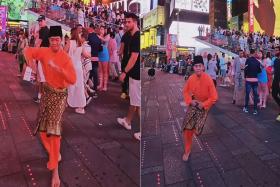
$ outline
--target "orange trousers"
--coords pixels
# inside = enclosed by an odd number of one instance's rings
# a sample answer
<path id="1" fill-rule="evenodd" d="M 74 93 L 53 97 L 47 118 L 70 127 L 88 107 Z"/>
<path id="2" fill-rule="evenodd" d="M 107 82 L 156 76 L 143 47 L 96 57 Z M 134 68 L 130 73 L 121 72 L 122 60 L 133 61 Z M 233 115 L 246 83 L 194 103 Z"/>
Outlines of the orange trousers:
<path id="1" fill-rule="evenodd" d="M 47 164 L 47 168 L 50 170 L 52 170 L 58 167 L 58 161 L 60 153 L 60 143 L 61 137 L 59 136 L 46 136 L 48 135 L 44 132 L 40 132 L 40 136 L 43 144 L 45 148 L 49 155 L 49 160 Z"/>
<path id="2" fill-rule="evenodd" d="M 184 138 L 185 150 L 185 154 L 188 155 L 191 151 L 192 143 L 193 135 L 195 131 L 195 129 L 191 130 L 184 130 L 183 134 Z"/>

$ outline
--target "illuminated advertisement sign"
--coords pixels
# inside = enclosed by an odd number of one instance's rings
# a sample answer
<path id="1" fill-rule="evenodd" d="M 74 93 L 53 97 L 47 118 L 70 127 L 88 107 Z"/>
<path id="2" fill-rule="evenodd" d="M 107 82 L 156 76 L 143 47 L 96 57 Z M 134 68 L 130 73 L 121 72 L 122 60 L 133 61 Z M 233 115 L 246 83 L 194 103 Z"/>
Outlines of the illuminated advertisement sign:
<path id="1" fill-rule="evenodd" d="M 177 45 L 177 35 L 173 34 L 167 34 L 166 45 L 166 54 L 168 61 L 170 58 L 174 58 L 176 57 Z"/>
<path id="2" fill-rule="evenodd" d="M 254 0 L 249 0 L 249 8 L 248 6 L 249 14 L 249 32 L 254 32 Z"/>
<path id="3" fill-rule="evenodd" d="M 247 12 L 243 14 L 243 21 L 242 30 L 247 33 L 249 32 L 249 27 L 248 16 L 248 12 Z"/>
<path id="4" fill-rule="evenodd" d="M 232 17 L 232 0 L 227 0 L 227 21 L 230 21 Z"/>
<path id="5" fill-rule="evenodd" d="M 263 32 L 271 36 L 273 35 L 278 36 L 280 36 L 280 1 L 278 0 L 271 0 L 267 1 L 259 0 L 250 0 L 251 4 L 249 4 L 250 8 L 249 10 L 251 10 L 253 15 L 249 14 L 250 15 L 249 22 L 250 27 L 250 31 L 259 32 Z"/>
<path id="6" fill-rule="evenodd" d="M 151 11 L 143 17 L 143 28 L 144 30 L 158 25 L 164 25 L 165 20 L 164 7 L 162 6 L 158 6 L 157 8 Z"/>
<path id="7" fill-rule="evenodd" d="M 198 12 L 209 13 L 209 0 L 175 0 L 175 8 L 180 9 L 194 11 Z"/>
<path id="8" fill-rule="evenodd" d="M 0 36 L 6 33 L 6 29 L 7 13 L 7 6 L 0 6 Z"/>

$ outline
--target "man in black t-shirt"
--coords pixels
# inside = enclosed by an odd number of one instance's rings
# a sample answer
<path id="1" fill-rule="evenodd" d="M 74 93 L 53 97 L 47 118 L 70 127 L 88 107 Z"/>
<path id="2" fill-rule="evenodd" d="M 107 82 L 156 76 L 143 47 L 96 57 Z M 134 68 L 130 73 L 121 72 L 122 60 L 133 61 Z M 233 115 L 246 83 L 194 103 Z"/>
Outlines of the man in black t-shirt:
<path id="1" fill-rule="evenodd" d="M 88 43 L 91 47 L 91 53 L 92 69 L 90 72 L 90 80 L 93 80 L 93 86 L 94 84 L 93 91 L 94 89 L 93 97 L 96 98 L 97 96 L 98 77 L 98 60 L 99 62 L 98 54 L 101 44 L 102 43 L 98 36 L 97 37 L 96 30 L 97 29 L 92 23 L 90 26 L 90 32 L 88 36 Z"/>
<path id="2" fill-rule="evenodd" d="M 280 48 L 279 46 L 275 48 L 275 54 L 276 58 L 274 62 L 274 77 L 272 85 L 272 95 L 275 101 L 278 105 L 280 108 Z M 280 121 L 280 111 L 276 119 L 279 123 Z"/>
<path id="3" fill-rule="evenodd" d="M 128 47 L 128 51 L 127 49 L 129 59 L 127 64 L 122 73 L 120 76 L 120 81 L 121 79 L 122 83 L 127 75 L 129 78 L 129 87 L 130 105 L 128 113 L 126 117 L 124 118 L 119 118 L 117 119 L 118 123 L 124 127 L 128 130 L 131 130 L 131 123 L 135 112 L 138 113 L 139 119 L 140 119 L 141 94 L 140 68 L 140 32 L 138 26 L 137 27 L 138 17 L 134 14 L 129 12 L 126 16 L 126 23 L 127 31 L 130 33 L 131 37 Z M 142 133 L 138 132 L 134 134 L 134 137 L 139 140 L 141 139 L 141 134 Z"/>
<path id="4" fill-rule="evenodd" d="M 130 32 L 125 32 L 121 39 L 120 53 L 121 59 L 121 66 L 122 72 L 123 72 L 128 62 L 129 58 L 128 50 L 131 38 Z M 129 84 L 128 83 L 129 78 L 127 75 L 122 84 L 122 91 L 121 98 L 124 99 L 127 97 L 128 89 Z"/>
<path id="5" fill-rule="evenodd" d="M 41 14 L 37 20 L 40 28 L 39 33 L 39 39 L 37 39 L 36 43 L 36 47 L 49 47 L 49 28 L 48 28 L 46 23 L 45 16 Z M 38 97 L 34 98 L 34 101 L 38 103 L 40 102 L 42 90 L 42 85 L 45 81 L 45 77 L 43 72 L 42 67 L 40 62 L 38 62 L 37 71 L 37 77 L 39 78 L 38 87 Z"/>
<path id="6" fill-rule="evenodd" d="M 37 20 L 39 24 L 40 29 L 39 32 L 38 46 L 43 47 L 49 47 L 49 38 L 48 40 L 49 34 L 49 29 L 46 24 L 45 16 L 44 15 L 40 15 L 38 19 Z"/>

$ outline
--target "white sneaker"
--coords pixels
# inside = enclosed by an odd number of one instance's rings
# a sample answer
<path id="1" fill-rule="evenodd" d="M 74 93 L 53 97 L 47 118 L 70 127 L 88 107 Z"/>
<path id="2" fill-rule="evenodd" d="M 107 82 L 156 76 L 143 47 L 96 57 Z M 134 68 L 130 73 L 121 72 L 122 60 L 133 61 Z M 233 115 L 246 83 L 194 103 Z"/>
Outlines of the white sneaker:
<path id="1" fill-rule="evenodd" d="M 76 108 L 75 111 L 76 113 L 81 114 L 85 114 L 85 112 L 84 108 Z"/>
<path id="2" fill-rule="evenodd" d="M 117 118 L 117 122 L 121 125 L 128 130 L 131 130 L 131 125 L 128 124 L 125 119 L 127 118 Z"/>
<path id="3" fill-rule="evenodd" d="M 138 133 L 134 133 L 134 137 L 138 140 L 140 141 L 141 139 L 141 132 L 136 132 Z"/>

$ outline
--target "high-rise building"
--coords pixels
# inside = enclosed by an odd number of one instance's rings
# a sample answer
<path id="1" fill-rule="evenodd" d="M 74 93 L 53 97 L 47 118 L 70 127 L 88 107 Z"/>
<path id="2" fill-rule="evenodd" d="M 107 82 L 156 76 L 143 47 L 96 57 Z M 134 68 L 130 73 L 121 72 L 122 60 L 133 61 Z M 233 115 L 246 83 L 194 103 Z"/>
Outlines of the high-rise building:
<path id="1" fill-rule="evenodd" d="M 213 27 L 218 27 L 227 28 L 227 14 L 228 16 L 227 9 L 227 1 L 225 0 L 210 0 L 210 5 L 209 20 L 209 24 Z"/>
<path id="2" fill-rule="evenodd" d="M 248 12 L 248 0 L 232 0 L 232 16 L 235 17 L 233 16 L 238 16 L 242 15 L 247 12 Z"/>
<path id="3" fill-rule="evenodd" d="M 210 32 L 209 19 L 209 6 L 210 0 L 199 0 L 201 1 L 193 0 L 166 0 L 166 24 L 165 28 L 167 36 L 165 43 L 168 49 L 175 47 L 170 47 L 170 40 L 173 46 L 174 40 L 176 40 L 176 56 L 174 51 L 171 52 L 171 58 L 172 58 L 187 54 L 194 53 L 198 47 L 199 44 L 196 42 L 195 37 L 199 35 L 199 29 L 203 29 L 203 36 Z"/>

